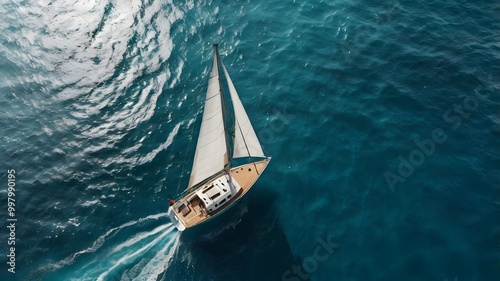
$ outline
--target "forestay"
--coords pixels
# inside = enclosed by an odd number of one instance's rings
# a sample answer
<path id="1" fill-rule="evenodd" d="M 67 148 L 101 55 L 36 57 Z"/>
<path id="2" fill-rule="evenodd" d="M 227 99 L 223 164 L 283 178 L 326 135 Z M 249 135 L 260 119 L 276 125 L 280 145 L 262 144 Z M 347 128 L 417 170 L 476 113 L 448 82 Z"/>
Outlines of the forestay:
<path id="1" fill-rule="evenodd" d="M 223 63 L 221 62 L 224 73 L 227 81 L 235 116 L 235 132 L 233 158 L 246 157 L 265 157 L 262 148 L 253 128 L 230 77 Z"/>

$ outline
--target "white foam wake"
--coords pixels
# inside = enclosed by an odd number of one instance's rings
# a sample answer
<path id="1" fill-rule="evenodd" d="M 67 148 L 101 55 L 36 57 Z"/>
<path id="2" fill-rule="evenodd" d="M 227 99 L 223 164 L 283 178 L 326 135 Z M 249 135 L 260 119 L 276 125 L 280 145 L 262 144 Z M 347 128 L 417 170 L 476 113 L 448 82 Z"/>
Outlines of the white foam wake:
<path id="1" fill-rule="evenodd" d="M 115 246 L 113 250 L 111 250 L 111 254 L 119 251 L 136 243 L 146 238 L 155 234 L 168 228 L 167 232 L 171 230 L 172 226 L 170 222 L 169 224 L 159 226 L 153 230 L 148 232 L 144 232 L 140 233 L 129 239 L 125 242 L 116 246 Z"/>
<path id="2" fill-rule="evenodd" d="M 132 261 L 139 255 L 150 249 L 152 247 L 158 243 L 166 236 L 172 233 L 175 229 L 171 222 L 170 224 L 169 222 L 167 231 L 166 231 L 158 237 L 149 243 L 135 251 L 122 257 L 118 260 L 107 270 L 103 273 L 99 275 L 100 276 L 96 279 L 99 281 L 107 280 L 107 276 L 114 270 L 121 265 L 127 264 Z"/>
<path id="3" fill-rule="evenodd" d="M 156 219 L 167 216 L 167 213 L 158 213 L 160 214 L 151 215 L 137 220 L 131 221 L 109 230 L 107 232 L 96 239 L 91 246 L 83 250 L 77 252 L 56 263 L 49 264 L 47 267 L 50 271 L 56 270 L 64 266 L 72 264 L 76 258 L 83 254 L 95 252 L 97 250 L 105 243 L 106 239 L 109 235 L 113 234 L 124 228 L 135 225 L 148 220 Z"/>
<path id="4" fill-rule="evenodd" d="M 157 277 L 167 269 L 172 259 L 178 248 L 179 244 L 180 233 L 178 231 L 175 237 L 168 242 L 155 256 L 155 257 L 148 262 L 138 276 L 133 281 L 153 281 L 157 280 Z"/>

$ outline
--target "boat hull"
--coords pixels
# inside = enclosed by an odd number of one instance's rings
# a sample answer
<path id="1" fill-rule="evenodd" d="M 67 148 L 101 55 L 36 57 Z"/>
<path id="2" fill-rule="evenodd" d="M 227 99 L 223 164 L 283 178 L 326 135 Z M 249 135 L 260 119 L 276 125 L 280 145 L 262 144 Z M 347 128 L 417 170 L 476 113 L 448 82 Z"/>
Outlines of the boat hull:
<path id="1" fill-rule="evenodd" d="M 194 242 L 195 243 L 207 241 L 211 241 L 227 230 L 235 228 L 242 219 L 247 210 L 247 197 L 243 197 L 228 207 L 222 212 L 208 220 L 193 227 L 187 228 L 182 232 L 181 239 L 184 241 Z"/>
<path id="2" fill-rule="evenodd" d="M 195 227 L 197 228 L 216 218 L 220 217 L 239 202 L 254 184 L 269 162 L 270 157 L 260 161 L 239 166 L 231 169 L 230 171 L 232 180 L 237 182 L 242 187 L 236 196 L 222 208 L 215 213 L 206 215 L 196 212 L 187 216 L 182 214 L 179 210 L 179 208 L 175 209 L 174 206 L 170 206 L 168 210 L 168 216 L 176 228 L 180 231 L 185 231 Z M 192 207 L 188 198 L 192 198 L 196 191 L 193 192 L 182 197 L 178 202 L 186 202 L 190 210 L 196 210 L 200 205 L 193 205 Z M 204 186 L 199 188 L 202 189 L 206 187 Z"/>

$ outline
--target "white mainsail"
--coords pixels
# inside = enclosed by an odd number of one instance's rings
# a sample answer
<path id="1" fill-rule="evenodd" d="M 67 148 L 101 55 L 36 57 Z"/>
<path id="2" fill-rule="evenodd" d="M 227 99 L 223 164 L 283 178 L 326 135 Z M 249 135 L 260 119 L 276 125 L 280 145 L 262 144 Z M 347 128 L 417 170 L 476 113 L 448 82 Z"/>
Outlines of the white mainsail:
<path id="1" fill-rule="evenodd" d="M 233 106 L 235 117 L 235 134 L 234 145 L 233 158 L 246 157 L 265 157 L 262 148 L 253 128 L 230 77 L 223 63 L 221 62 L 227 82 Z"/>
<path id="2" fill-rule="evenodd" d="M 196 150 L 188 188 L 223 170 L 228 161 L 227 149 L 224 123 L 222 111 L 221 90 L 220 88 L 217 53 L 214 51 L 214 56 L 212 69 L 209 80 L 208 85 L 203 116 L 199 135 Z"/>

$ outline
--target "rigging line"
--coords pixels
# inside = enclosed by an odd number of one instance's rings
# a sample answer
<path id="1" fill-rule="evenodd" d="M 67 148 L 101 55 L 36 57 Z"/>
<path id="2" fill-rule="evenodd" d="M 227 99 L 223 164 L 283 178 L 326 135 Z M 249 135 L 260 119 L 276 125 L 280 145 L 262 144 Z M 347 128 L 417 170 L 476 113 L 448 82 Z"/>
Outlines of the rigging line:
<path id="1" fill-rule="evenodd" d="M 223 96 L 222 95 L 223 105 L 226 111 L 229 116 L 231 122 L 231 126 L 234 127 L 236 123 L 234 119 L 233 115 L 229 108 L 226 98 Z M 224 69 L 226 69 L 224 64 L 221 60 L 220 62 Z M 226 71 L 227 73 L 227 70 Z M 227 78 L 226 79 L 227 81 Z M 234 135 L 233 136 L 234 138 Z"/>
<path id="2" fill-rule="evenodd" d="M 245 145 L 245 147 L 249 156 L 250 157 L 251 157 L 249 149 L 242 131 L 240 125 L 239 126 L 239 122 L 236 121 L 237 124 L 241 135 L 244 143 Z M 257 168 L 255 163 L 257 162 L 253 162 L 255 170 L 256 170 L 257 175 L 261 175 L 260 174 Z"/>
<path id="3" fill-rule="evenodd" d="M 227 116 L 228 114 L 231 122 L 231 127 L 234 127 L 235 121 L 234 122 L 233 117 L 230 110 L 229 109 L 227 102 L 225 98 L 222 98 L 223 104 L 226 114 Z M 234 137 L 234 131 L 228 130 L 225 131 L 230 135 Z"/>

